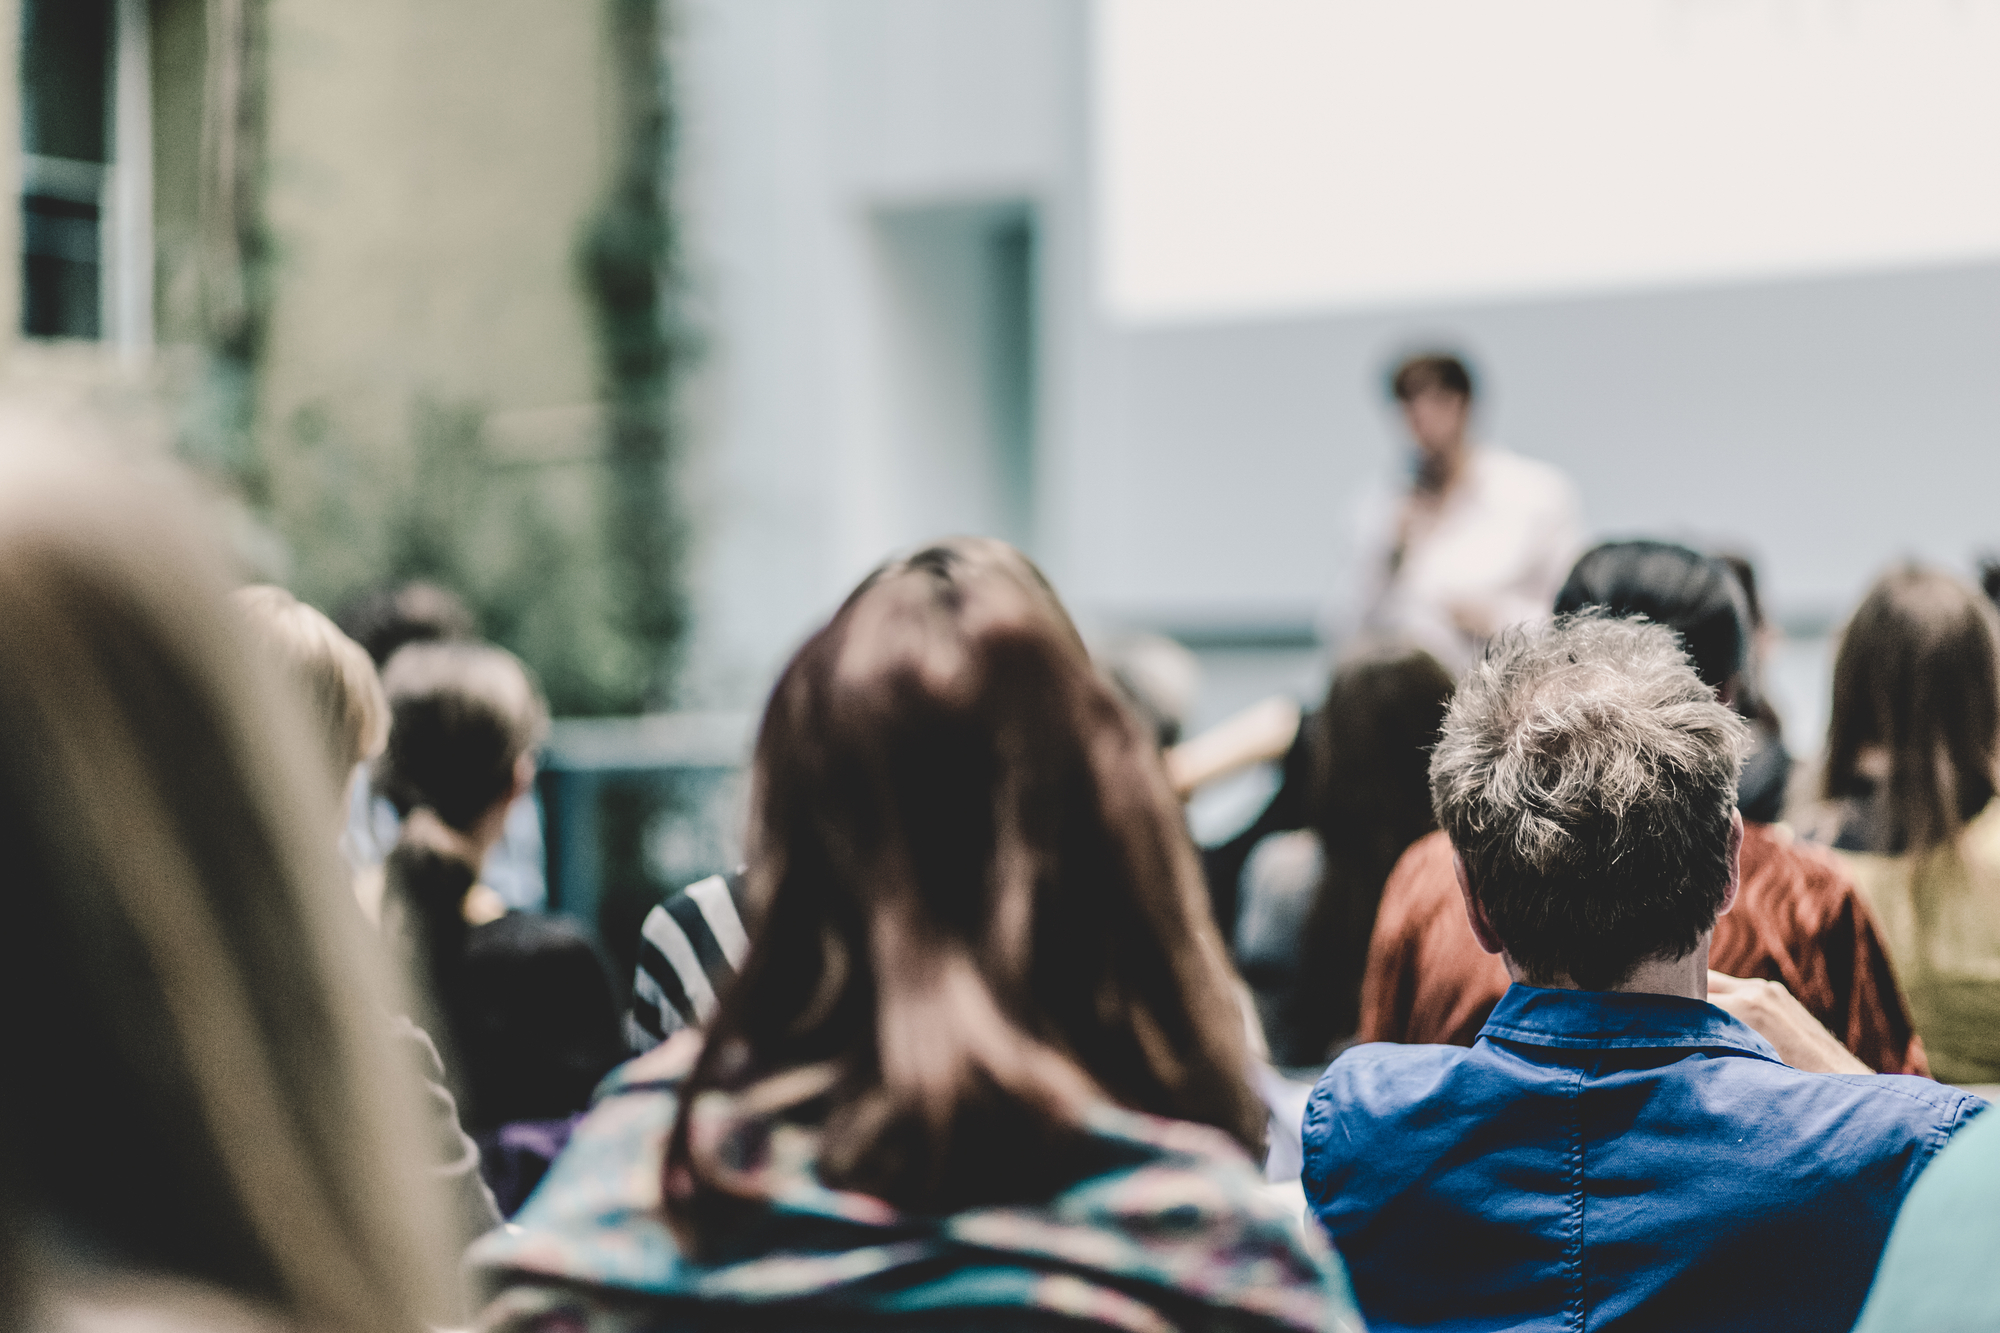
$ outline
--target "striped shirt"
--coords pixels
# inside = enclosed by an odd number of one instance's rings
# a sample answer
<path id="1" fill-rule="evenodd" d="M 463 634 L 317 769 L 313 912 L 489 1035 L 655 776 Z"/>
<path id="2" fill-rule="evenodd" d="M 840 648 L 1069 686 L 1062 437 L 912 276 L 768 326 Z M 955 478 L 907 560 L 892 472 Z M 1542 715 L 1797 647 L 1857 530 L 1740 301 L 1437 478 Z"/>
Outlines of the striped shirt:
<path id="1" fill-rule="evenodd" d="M 733 979 L 747 952 L 748 942 L 739 906 L 744 877 L 740 871 L 699 880 L 652 909 L 642 923 L 628 1034 L 635 1051 L 648 1050 L 684 1027 L 699 1027 L 713 1015 L 719 993 Z"/>

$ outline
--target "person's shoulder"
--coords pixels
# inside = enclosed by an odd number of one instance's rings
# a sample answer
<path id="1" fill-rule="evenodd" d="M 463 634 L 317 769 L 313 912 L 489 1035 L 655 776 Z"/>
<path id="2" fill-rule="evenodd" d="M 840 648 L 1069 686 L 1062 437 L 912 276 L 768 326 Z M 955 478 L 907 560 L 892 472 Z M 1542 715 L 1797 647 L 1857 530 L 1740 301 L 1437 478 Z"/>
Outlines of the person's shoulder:
<path id="1" fill-rule="evenodd" d="M 644 1287 L 672 1271 L 680 1253 L 663 1218 L 662 1167 L 666 1142 L 678 1112 L 678 1089 L 698 1058 L 702 1045 L 699 1034 L 686 1030 L 615 1070 L 599 1085 L 593 1104 L 540 1185 L 512 1223 L 481 1238 L 466 1255 L 469 1266 L 492 1273 L 507 1272 Z"/>
<path id="2" fill-rule="evenodd" d="M 1456 881 L 1452 863 L 1452 848 L 1448 836 L 1441 830 L 1435 830 L 1414 841 L 1399 857 L 1385 882 L 1377 916 L 1378 920 L 1395 920 L 1407 917 L 1426 919 L 1444 905 L 1449 905 L 1456 897 Z"/>
<path id="3" fill-rule="evenodd" d="M 1837 1126 L 1844 1153 L 1859 1165 L 1872 1154 L 1899 1155 L 1913 1146 L 1926 1156 L 1940 1149 L 1957 1131 L 1987 1110 L 1988 1103 L 1979 1096 L 1925 1077 L 1899 1074 L 1840 1074 L 1798 1070 L 1776 1062 L 1728 1062 L 1762 1086 L 1756 1098 L 1756 1119 L 1780 1132 L 1817 1136 Z"/>
<path id="4" fill-rule="evenodd" d="M 2000 1187 L 2000 1117 L 1986 1115 L 1957 1136 L 1915 1184 L 1899 1213 L 1855 1333 L 1892 1333 L 1895 1329 L 1992 1328 L 1996 1304 L 1988 1271 L 1996 1246 L 2000 1246 L 2000 1215 L 1991 1204 Z"/>
<path id="5" fill-rule="evenodd" d="M 1842 914 L 1860 893 L 1850 866 L 1835 852 L 1800 838 L 1787 825 L 1746 822 L 1742 861 L 1742 891 L 1738 909 L 1784 906 L 1800 917 L 1818 919 Z"/>
<path id="6" fill-rule="evenodd" d="M 1989 878 L 2000 875 L 2000 797 L 1996 797 L 1965 826 L 1959 841 L 1960 853 L 1967 866 L 1974 874 Z"/>
<path id="7" fill-rule="evenodd" d="M 1305 1124 L 1309 1139 L 1317 1122 L 1323 1132 L 1334 1119 L 1355 1116 L 1374 1122 L 1386 1123 L 1437 1094 L 1441 1085 L 1473 1054 L 1471 1048 L 1446 1045 L 1425 1045 L 1373 1042 L 1351 1047 L 1334 1060 L 1316 1083 L 1308 1100 Z"/>

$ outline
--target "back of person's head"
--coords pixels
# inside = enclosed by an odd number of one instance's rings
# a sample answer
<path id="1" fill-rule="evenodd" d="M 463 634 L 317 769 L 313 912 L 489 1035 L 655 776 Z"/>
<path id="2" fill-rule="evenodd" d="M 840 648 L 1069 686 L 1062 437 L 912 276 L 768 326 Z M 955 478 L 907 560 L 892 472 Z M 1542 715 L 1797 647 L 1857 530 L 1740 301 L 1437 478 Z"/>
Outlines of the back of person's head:
<path id="1" fill-rule="evenodd" d="M 332 771 L 342 786 L 355 766 L 373 759 L 386 745 L 390 713 L 375 665 L 364 649 L 315 608 L 300 601 L 287 590 L 271 585 L 254 585 L 236 590 L 231 597 L 261 648 L 270 653 L 284 674 L 300 691 L 323 734 Z"/>
<path id="2" fill-rule="evenodd" d="M 1302 1065 L 1318 1060 L 1333 1042 L 1352 1033 L 1358 1024 L 1361 976 L 1381 891 L 1397 859 L 1412 843 L 1436 827 L 1428 782 L 1430 755 L 1455 687 L 1451 674 L 1427 652 L 1383 644 L 1344 661 L 1334 673 L 1323 704 L 1310 718 L 1308 812 L 1322 849 L 1322 877 L 1299 944 L 1297 974 L 1282 1010 L 1282 1033 L 1273 1035 L 1280 1063 Z"/>
<path id="3" fill-rule="evenodd" d="M 1389 376 L 1388 385 L 1392 398 L 1405 404 L 1426 393 L 1439 392 L 1471 401 L 1475 395 L 1475 381 L 1469 368 L 1459 356 L 1445 352 L 1429 352 L 1403 358 Z"/>
<path id="4" fill-rule="evenodd" d="M 563 1117 L 587 1108 L 593 1088 L 627 1053 L 609 968 L 599 947 L 580 927 L 564 918 L 517 912 L 474 928 L 467 939 L 464 979 L 465 1017 L 461 1037 L 469 1097 L 466 1122 L 476 1127 Z"/>
<path id="5" fill-rule="evenodd" d="M 514 787 L 519 763 L 539 746 L 548 728 L 547 708 L 528 670 L 512 654 L 491 645 L 465 642 L 413 643 L 392 657 L 381 675 L 391 714 L 388 744 L 376 766 L 375 787 L 404 814 L 426 807 L 453 829 L 466 830 Z"/>
<path id="6" fill-rule="evenodd" d="M 1883 575 L 1866 596 L 1844 632 L 1836 659 L 1824 783 L 1829 798 L 1880 795 L 1886 806 L 1870 840 L 1875 851 L 1923 851 L 1946 843 L 1993 797 L 2000 738 L 2000 626 L 1994 608 L 1978 590 L 1941 570 L 1906 564 Z M 1870 771 L 1869 752 L 1878 748 L 1887 770 Z"/>
<path id="7" fill-rule="evenodd" d="M 364 648 L 378 667 L 384 666 L 402 647 L 414 643 L 468 640 L 477 637 L 478 627 L 474 616 L 458 595 L 434 583 L 418 580 L 371 589 L 343 605 L 335 618 L 340 628 Z"/>
<path id="8" fill-rule="evenodd" d="M 443 1212 L 426 1192 L 415 1085 L 388 1048 L 386 998 L 323 828 L 335 790 L 324 765 L 300 761 L 318 742 L 296 694 L 242 639 L 218 561 L 182 516 L 194 503 L 175 478 L 92 458 L 0 459 L 0 818 L 11 863 L 0 952 L 0 1006 L 10 1016 L 0 1054 L 0 1249 L 18 1301 L 74 1280 L 74 1264 L 162 1274 L 238 1294 L 302 1329 L 411 1329 L 449 1317 L 449 1259 L 437 1242 Z"/>
<path id="9" fill-rule="evenodd" d="M 464 987 L 469 924 L 464 901 L 481 873 L 475 828 L 498 817 L 519 791 L 548 725 L 547 707 L 526 667 L 506 650 L 475 642 L 414 643 L 397 652 L 382 673 L 391 713 L 390 741 L 375 767 L 374 784 L 404 818 L 396 843 L 385 860 L 382 929 L 398 956 L 420 981 L 423 1023 L 446 1049 L 447 1066 L 463 1081 L 471 1015 Z"/>
<path id="10" fill-rule="evenodd" d="M 1041 1197 L 1075 1178 L 1073 1144 L 1088 1107 L 1103 1098 L 1144 1112 L 1206 1123 L 1260 1145 L 1265 1117 L 1246 1081 L 1246 1034 L 1191 844 L 1152 739 L 1094 669 L 1079 636 L 1040 572 L 1000 541 L 958 538 L 892 561 L 870 575 L 788 665 L 774 688 L 756 745 L 747 892 L 754 941 L 737 982 L 725 993 L 681 1105 L 699 1109 L 705 1088 L 743 1089 L 743 1103 L 823 1120 L 823 1178 L 925 1212 Z M 670 1142 L 666 1180 L 669 1215 L 689 1244 L 701 1244 L 741 1190 L 704 1131 L 697 1149 L 685 1108 Z"/>
<path id="11" fill-rule="evenodd" d="M 1649 540 L 1605 542 L 1581 556 L 1557 596 L 1554 610 L 1559 616 L 1598 606 L 1613 616 L 1643 615 L 1676 633 L 1702 680 L 1720 692 L 1745 669 L 1751 643 L 1752 623 L 1747 594 L 1727 562 L 1676 544 Z"/>
<path id="12" fill-rule="evenodd" d="M 1502 633 L 1460 684 L 1430 764 L 1434 806 L 1494 931 L 1532 985 L 1569 981 L 1593 991 L 1617 986 L 1648 958 L 1684 958 L 1712 927 L 1728 892 L 1736 777 L 1750 739 L 1746 726 L 1694 672 L 1671 630 L 1660 624 L 1588 613 Z"/>
<path id="13" fill-rule="evenodd" d="M 1181 644 L 1160 634 L 1139 633 L 1120 636 L 1103 647 L 1098 655 L 1100 667 L 1123 699 L 1151 729 L 1162 750 L 1179 742 L 1201 682 L 1201 666 L 1193 653 Z"/>
<path id="14" fill-rule="evenodd" d="M 1759 583 L 1754 564 L 1748 556 L 1734 551 L 1718 551 L 1714 557 L 1726 565 L 1735 576 L 1744 594 L 1752 635 L 1765 628 L 1767 621 L 1760 597 Z"/>

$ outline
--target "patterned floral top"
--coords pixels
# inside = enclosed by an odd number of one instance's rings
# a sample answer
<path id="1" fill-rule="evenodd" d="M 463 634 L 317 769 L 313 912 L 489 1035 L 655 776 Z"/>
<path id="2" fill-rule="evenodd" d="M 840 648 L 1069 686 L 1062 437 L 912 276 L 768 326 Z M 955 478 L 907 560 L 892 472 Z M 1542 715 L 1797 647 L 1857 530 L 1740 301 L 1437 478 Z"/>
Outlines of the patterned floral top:
<path id="1" fill-rule="evenodd" d="M 593 1109 L 516 1221 L 477 1242 L 468 1262 L 499 1293 L 478 1322 L 493 1333 L 600 1333 L 721 1328 L 1003 1328 L 1094 1327 L 1152 1333 L 1174 1330 L 1361 1330 L 1344 1270 L 1320 1234 L 1271 1198 L 1246 1154 L 1218 1130 L 1104 1106 L 1087 1125 L 1105 1168 L 1037 1206 L 984 1206 L 944 1217 L 910 1216 L 873 1197 L 829 1188 L 816 1178 L 817 1133 L 782 1121 L 757 1126 L 758 1159 L 749 1168 L 771 1204 L 711 1263 L 684 1257 L 664 1222 L 661 1194 L 663 1153 L 677 1110 L 676 1088 L 700 1050 L 700 1037 L 686 1032 L 616 1071 L 600 1089 Z M 693 1133 L 702 1138 L 733 1113 L 727 1094 L 709 1093 L 697 1105 Z"/>

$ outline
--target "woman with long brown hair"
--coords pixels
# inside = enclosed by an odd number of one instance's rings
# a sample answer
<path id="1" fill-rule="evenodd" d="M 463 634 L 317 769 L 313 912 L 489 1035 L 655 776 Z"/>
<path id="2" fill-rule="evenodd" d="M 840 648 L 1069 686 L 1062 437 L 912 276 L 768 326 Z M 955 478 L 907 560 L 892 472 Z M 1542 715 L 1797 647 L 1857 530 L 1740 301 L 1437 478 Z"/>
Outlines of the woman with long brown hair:
<path id="1" fill-rule="evenodd" d="M 419 1329 L 455 1311 L 450 1214 L 432 1184 L 417 1084 L 390 1044 L 388 980 L 374 964 L 333 848 L 337 789 L 297 691 L 245 644 L 217 557 L 185 522 L 192 500 L 173 476 L 139 472 L 59 438 L 33 440 L 40 457 L 0 456 L 0 813 L 9 860 L 0 946 L 0 1066 L 0 1327 L 303 1328 L 343 1333 Z"/>
<path id="2" fill-rule="evenodd" d="M 1995 800 L 2000 760 L 2000 619 L 1981 592 L 1943 571 L 1905 564 L 1879 579 L 1848 623 L 1837 656 L 1823 783 L 1831 839 L 1879 917 L 1935 1077 L 1960 1084 L 2000 1082 L 2000 801 Z"/>
<path id="3" fill-rule="evenodd" d="M 1252 1154 L 1261 1151 L 1265 1113 L 1246 1081 L 1246 1034 L 1190 845 L 1152 740 L 1110 692 L 1040 572 L 1004 543 L 958 539 L 888 563 L 869 577 L 789 664 L 774 689 L 755 750 L 749 868 L 752 949 L 703 1038 L 685 1033 L 620 1071 L 513 1230 L 476 1246 L 473 1259 L 509 1288 L 485 1317 L 491 1328 L 611 1327 L 624 1318 L 755 1319 L 761 1328 L 900 1321 L 929 1327 L 1328 1328 L 1352 1318 L 1335 1259 L 1262 1191 Z"/>
<path id="4" fill-rule="evenodd" d="M 1238 932 L 1239 960 L 1258 995 L 1276 1064 L 1318 1071 L 1359 1026 L 1361 993 L 1371 934 L 1384 886 L 1402 853 L 1435 827 L 1428 782 L 1428 759 L 1454 691 L 1453 677 L 1428 653 L 1416 648 L 1384 645 L 1357 654 L 1336 668 L 1323 704 L 1305 722 L 1307 785 L 1304 805 L 1310 828 L 1278 837 L 1308 850 L 1299 860 L 1318 866 L 1304 897 L 1301 928 L 1277 949 L 1252 940 L 1264 895 L 1256 891 L 1267 848 L 1251 866 L 1249 901 Z"/>

